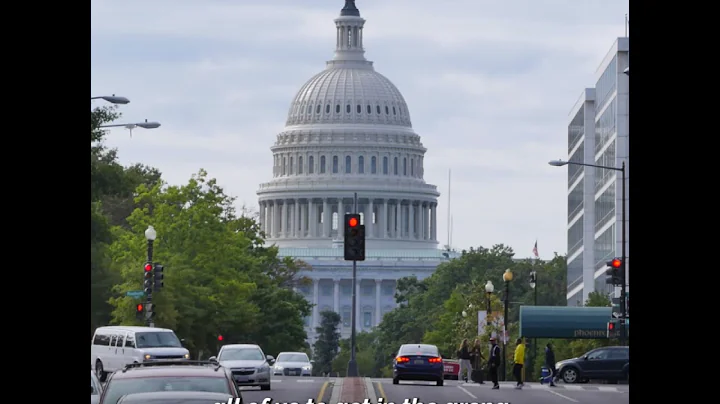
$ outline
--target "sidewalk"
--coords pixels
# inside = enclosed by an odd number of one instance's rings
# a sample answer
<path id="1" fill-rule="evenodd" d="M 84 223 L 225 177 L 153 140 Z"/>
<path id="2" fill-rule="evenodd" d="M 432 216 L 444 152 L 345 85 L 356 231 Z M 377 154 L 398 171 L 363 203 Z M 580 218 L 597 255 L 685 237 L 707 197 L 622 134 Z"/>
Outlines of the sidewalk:
<path id="1" fill-rule="evenodd" d="M 366 387 L 365 378 L 359 377 L 352 377 L 348 378 L 344 378 L 341 389 L 339 403 L 361 403 L 368 397 Z"/>

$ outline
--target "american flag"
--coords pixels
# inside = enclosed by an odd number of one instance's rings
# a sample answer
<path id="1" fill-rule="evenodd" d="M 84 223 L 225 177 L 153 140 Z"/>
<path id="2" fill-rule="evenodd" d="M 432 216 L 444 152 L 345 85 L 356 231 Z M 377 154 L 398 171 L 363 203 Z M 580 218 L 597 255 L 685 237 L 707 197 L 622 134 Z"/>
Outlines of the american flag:
<path id="1" fill-rule="evenodd" d="M 536 241 L 532 251 L 535 257 L 538 258 L 539 258 L 537 242 L 537 239 Z"/>

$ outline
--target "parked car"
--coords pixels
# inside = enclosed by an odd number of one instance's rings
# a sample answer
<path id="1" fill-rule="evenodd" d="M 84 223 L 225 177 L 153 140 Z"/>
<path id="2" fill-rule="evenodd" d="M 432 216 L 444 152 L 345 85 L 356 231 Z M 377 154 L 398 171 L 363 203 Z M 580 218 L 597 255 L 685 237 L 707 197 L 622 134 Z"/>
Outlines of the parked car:
<path id="1" fill-rule="evenodd" d="M 91 404 L 95 404 L 99 403 L 99 399 L 102 392 L 102 385 L 96 376 L 93 370 L 91 368 Z"/>
<path id="2" fill-rule="evenodd" d="M 629 380 L 629 347 L 623 346 L 613 346 L 594 349 L 579 357 L 560 361 L 556 365 L 559 377 L 566 383 L 582 383 L 591 380 L 603 380 L 616 382 L 620 380 Z"/>

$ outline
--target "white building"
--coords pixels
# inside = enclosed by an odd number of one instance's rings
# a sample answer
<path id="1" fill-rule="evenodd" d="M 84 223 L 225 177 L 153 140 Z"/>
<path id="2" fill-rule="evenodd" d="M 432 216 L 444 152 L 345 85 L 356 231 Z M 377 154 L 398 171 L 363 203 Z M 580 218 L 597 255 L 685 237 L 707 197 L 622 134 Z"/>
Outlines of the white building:
<path id="1" fill-rule="evenodd" d="M 568 204 L 567 301 L 570 306 L 582 305 L 592 291 L 612 292 L 612 287 L 605 282 L 606 263 L 621 254 L 622 242 L 622 229 L 621 220 L 622 204 L 621 173 L 617 171 L 568 164 Z M 620 167 L 624 161 L 626 165 L 626 199 L 629 201 L 629 109 L 629 77 L 622 72 L 629 66 L 629 38 L 621 37 L 616 40 L 598 69 L 596 87 L 585 89 L 570 113 L 570 123 L 568 127 L 568 161 L 607 166 Z M 629 205 L 628 201 L 626 215 L 627 221 L 626 252 L 629 257 Z M 628 284 L 630 261 L 628 257 L 626 264 Z"/>
<path id="2" fill-rule="evenodd" d="M 438 249 L 437 212 L 438 189 L 424 181 L 424 157 L 426 150 L 411 125 L 409 109 L 400 91 L 365 58 L 363 44 L 364 21 L 352 0 L 348 0 L 335 22 L 336 49 L 333 59 L 326 63 L 326 68 L 303 84 L 290 105 L 286 125 L 271 148 L 274 160 L 272 181 L 261 184 L 258 190 L 261 226 L 267 235 L 267 243 L 280 246 L 280 255 L 301 259 L 311 265 L 312 270 L 304 274 L 313 280 L 313 285 L 300 290 L 314 305 L 313 313 L 305 322 L 311 343 L 319 322 L 319 311 L 333 310 L 342 316 L 342 337 L 348 337 L 350 332 L 352 263 L 343 260 L 343 214 L 353 212 L 353 194 L 358 194 L 358 211 L 366 228 L 366 261 L 358 263 L 357 304 L 358 331 L 368 330 L 380 323 L 383 314 L 395 308 L 394 294 L 396 280 L 407 276 L 428 277 L 441 262 L 455 255 Z"/>

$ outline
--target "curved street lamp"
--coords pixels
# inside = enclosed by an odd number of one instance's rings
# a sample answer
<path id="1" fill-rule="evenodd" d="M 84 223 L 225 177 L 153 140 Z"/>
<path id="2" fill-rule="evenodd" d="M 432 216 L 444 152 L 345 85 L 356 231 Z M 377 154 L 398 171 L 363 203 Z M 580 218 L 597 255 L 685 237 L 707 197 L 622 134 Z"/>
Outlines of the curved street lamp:
<path id="1" fill-rule="evenodd" d="M 115 96 L 114 94 L 110 96 L 103 96 L 91 97 L 91 100 L 100 99 L 104 100 L 113 104 L 127 104 L 131 101 L 128 98 L 120 96 Z"/>
<path id="2" fill-rule="evenodd" d="M 491 295 L 493 294 L 494 290 L 494 286 L 492 282 L 488 280 L 486 284 L 485 283 L 486 301 L 486 313 L 487 311 L 486 320 L 486 325 L 489 326 L 491 325 Z"/>

